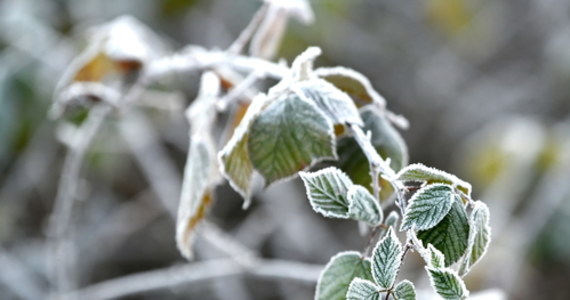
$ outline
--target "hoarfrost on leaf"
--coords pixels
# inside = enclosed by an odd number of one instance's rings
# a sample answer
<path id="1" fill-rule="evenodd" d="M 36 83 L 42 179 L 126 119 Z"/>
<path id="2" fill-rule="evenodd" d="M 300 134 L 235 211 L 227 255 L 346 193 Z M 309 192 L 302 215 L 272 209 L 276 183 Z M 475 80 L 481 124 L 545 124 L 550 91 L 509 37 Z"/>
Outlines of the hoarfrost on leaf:
<path id="1" fill-rule="evenodd" d="M 417 230 L 424 230 L 432 228 L 440 222 L 447 214 L 451 208 L 452 204 L 457 197 L 454 193 L 451 186 L 444 184 L 433 184 L 424 187 L 415 193 L 409 201 L 402 224 L 402 230 L 414 229 Z"/>
<path id="2" fill-rule="evenodd" d="M 373 282 L 359 278 L 354 278 L 350 284 L 346 296 L 346 300 L 380 300 L 381 293 L 379 291 L 379 287 L 374 284 Z"/>
<path id="3" fill-rule="evenodd" d="M 352 185 L 350 179 L 340 170 L 333 167 L 329 167 L 312 173 L 306 172 L 299 172 L 300 176 L 304 183 L 310 203 L 314 210 L 326 217 L 345 218 L 349 218 L 349 202 L 347 198 L 348 192 Z"/>
<path id="4" fill-rule="evenodd" d="M 469 226 L 468 220 L 464 209 L 462 205 L 459 201 L 454 201 L 454 202 L 448 214 L 434 227 L 424 231 L 418 231 L 417 235 L 424 245 L 432 244 L 437 249 L 442 252 L 445 257 L 445 266 L 449 266 L 459 260 L 466 250 L 468 242 Z"/>
<path id="5" fill-rule="evenodd" d="M 407 166 L 400 171 L 397 175 L 398 180 L 405 182 L 408 181 L 416 182 L 437 183 L 443 183 L 455 186 L 469 197 L 471 194 L 471 185 L 452 174 L 433 168 L 425 166 L 426 165 L 416 163 Z"/>
<path id="6" fill-rule="evenodd" d="M 416 298 L 416 292 L 413 283 L 408 280 L 404 280 L 399 283 L 396 286 L 394 291 L 394 295 L 397 300 L 415 300 Z"/>
<path id="7" fill-rule="evenodd" d="M 451 300 L 455 300 L 466 299 L 469 294 L 462 279 L 458 276 L 456 272 L 450 269 L 446 268 L 436 268 L 426 267 L 430 280 L 431 285 L 439 295 L 445 299 Z"/>
<path id="8" fill-rule="evenodd" d="M 384 238 L 378 243 L 373 251 L 371 261 L 372 259 L 372 275 L 376 283 L 383 289 L 390 289 L 394 284 L 399 268 L 400 268 L 401 258 L 403 254 L 402 246 L 394 232 L 392 227 L 390 227 Z"/>
<path id="9" fill-rule="evenodd" d="M 377 200 L 372 196 L 368 190 L 363 187 L 359 185 L 354 185 L 349 188 L 347 197 L 349 205 L 348 210 L 349 215 L 352 219 L 366 222 L 371 226 L 377 226 L 381 224 L 383 219 L 383 214 L 382 210 L 379 205 Z"/>

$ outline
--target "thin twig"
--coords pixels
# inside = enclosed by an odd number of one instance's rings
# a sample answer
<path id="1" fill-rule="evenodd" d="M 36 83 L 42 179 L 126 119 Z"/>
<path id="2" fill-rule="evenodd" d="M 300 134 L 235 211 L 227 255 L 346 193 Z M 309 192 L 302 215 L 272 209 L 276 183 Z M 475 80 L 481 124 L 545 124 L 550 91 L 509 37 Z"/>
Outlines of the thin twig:
<path id="1" fill-rule="evenodd" d="M 242 52 L 246 45 L 248 41 L 252 38 L 258 27 L 262 21 L 268 9 L 268 4 L 264 3 L 253 16 L 250 22 L 244 29 L 240 34 L 236 40 L 231 44 L 227 51 L 229 53 L 234 54 L 238 54 Z"/>
<path id="2" fill-rule="evenodd" d="M 74 280 L 70 275 L 70 261 L 72 257 L 71 249 L 72 245 L 69 240 L 71 218 L 75 196 L 79 185 L 80 171 L 84 157 L 90 145 L 107 116 L 113 109 L 109 106 L 104 105 L 94 107 L 90 113 L 88 118 L 74 134 L 71 141 L 67 142 L 69 149 L 65 159 L 52 214 L 50 217 L 50 222 L 48 230 L 48 236 L 51 241 L 51 254 L 49 262 L 52 268 L 53 277 L 55 281 L 55 289 L 56 293 L 63 292 L 72 288 L 74 284 Z"/>
<path id="3" fill-rule="evenodd" d="M 104 281 L 68 294 L 66 298 L 92 300 L 114 299 L 134 294 L 173 287 L 183 284 L 199 283 L 223 277 L 242 275 L 250 275 L 254 277 L 267 278 L 278 280 L 291 280 L 310 283 L 316 282 L 323 266 L 282 260 L 259 260 L 247 266 L 241 265 L 232 259 L 218 259 L 212 260 L 138 273 Z"/>

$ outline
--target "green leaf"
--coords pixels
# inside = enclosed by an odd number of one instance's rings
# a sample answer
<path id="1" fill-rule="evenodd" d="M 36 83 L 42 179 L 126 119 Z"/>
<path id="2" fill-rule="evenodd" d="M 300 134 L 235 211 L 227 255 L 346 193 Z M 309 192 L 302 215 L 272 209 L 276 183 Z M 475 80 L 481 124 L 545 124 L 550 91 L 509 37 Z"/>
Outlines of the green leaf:
<path id="1" fill-rule="evenodd" d="M 329 167 L 315 172 L 300 172 L 299 174 L 304 183 L 307 193 L 308 198 L 314 210 L 326 217 L 341 218 L 349 218 L 349 202 L 347 198 L 347 194 L 351 186 L 353 185 L 348 176 L 338 169 L 333 167 Z"/>
<path id="2" fill-rule="evenodd" d="M 373 107 L 364 107 L 359 110 L 364 123 L 363 131 L 370 131 L 372 135 L 371 142 L 378 153 L 384 158 L 390 158 L 390 165 L 396 172 L 404 167 L 408 162 L 408 149 L 403 139 L 400 134 L 385 117 Z M 339 140 L 337 150 L 339 154 L 339 160 L 337 165 L 348 174 L 355 184 L 358 184 L 370 189 L 371 185 L 371 179 L 369 171 L 369 163 L 366 157 L 352 137 L 347 137 Z"/>
<path id="3" fill-rule="evenodd" d="M 316 75 L 331 83 L 339 89 L 345 92 L 353 98 L 358 107 L 375 102 L 382 106 L 385 106 L 385 100 L 372 86 L 370 82 L 363 74 L 351 69 L 343 67 L 333 67 L 331 68 L 320 68 L 315 71 Z"/>
<path id="4" fill-rule="evenodd" d="M 408 280 L 403 280 L 396 286 L 394 291 L 394 295 L 397 300 L 415 300 L 416 298 L 416 292 L 413 283 Z"/>
<path id="5" fill-rule="evenodd" d="M 298 82 L 294 87 L 294 91 L 302 98 L 312 102 L 318 107 L 336 124 L 344 124 L 348 123 L 355 124 L 362 126 L 363 122 L 355 105 L 349 96 L 331 84 L 321 79 L 316 79 Z"/>
<path id="6" fill-rule="evenodd" d="M 372 281 L 370 261 L 362 256 L 361 254 L 355 251 L 340 252 L 331 259 L 324 269 L 319 278 L 316 289 L 315 300 L 342 300 L 346 299 L 347 292 L 350 284 L 354 278 L 360 278 Z"/>
<path id="7" fill-rule="evenodd" d="M 400 171 L 397 175 L 398 180 L 405 182 L 408 181 L 416 182 L 437 183 L 441 183 L 448 184 L 453 186 L 457 186 L 457 188 L 468 196 L 470 196 L 472 188 L 470 184 L 458 178 L 454 175 L 448 173 L 434 168 L 428 167 L 422 164 L 411 164 Z"/>
<path id="8" fill-rule="evenodd" d="M 410 229 L 421 230 L 425 230 L 433 227 L 439 223 L 447 214 L 451 208 L 452 204 L 457 197 L 454 193 L 452 186 L 441 184 L 433 184 L 424 187 L 415 193 L 409 201 L 402 224 L 402 231 Z"/>
<path id="9" fill-rule="evenodd" d="M 363 221 L 367 223 L 372 226 L 377 226 L 381 224 L 383 219 L 383 215 L 382 210 L 379 205 L 377 200 L 372 196 L 368 190 L 361 186 L 357 185 L 352 185 L 349 189 L 347 197 L 349 205 L 348 209 L 349 217 L 355 220 Z"/>
<path id="10" fill-rule="evenodd" d="M 248 143 L 249 156 L 254 167 L 265 179 L 267 185 L 277 180 L 289 177 L 319 161 L 326 159 L 336 159 L 335 142 L 332 124 L 327 119 L 315 106 L 300 99 L 296 96 L 282 98 L 270 104 L 254 121 L 250 129 Z"/>
<path id="11" fill-rule="evenodd" d="M 476 264 L 485 253 L 490 242 L 491 236 L 491 230 L 489 224 L 489 219 L 490 217 L 489 210 L 486 204 L 480 201 L 476 201 L 470 219 L 470 230 L 468 242 L 468 250 L 460 268 L 460 274 L 465 275 L 475 263 Z"/>
<path id="12" fill-rule="evenodd" d="M 423 231 L 418 231 L 417 236 L 426 245 L 431 244 L 437 249 L 443 253 L 445 257 L 445 266 L 448 266 L 459 260 L 459 259 L 465 252 L 468 243 L 469 225 L 463 205 L 458 201 L 454 201 L 448 214 L 433 228 Z"/>
<path id="13" fill-rule="evenodd" d="M 430 280 L 432 286 L 439 295 L 445 299 L 452 300 L 466 299 L 469 294 L 462 279 L 458 276 L 456 272 L 450 269 L 445 268 L 443 269 L 426 267 Z"/>
<path id="14" fill-rule="evenodd" d="M 396 228 L 398 224 L 399 218 L 399 214 L 394 210 L 388 214 L 388 215 L 385 220 L 385 225 L 389 227 L 391 226 L 392 227 Z"/>
<path id="15" fill-rule="evenodd" d="M 346 297 L 347 300 L 380 300 L 381 295 L 379 291 L 379 287 L 374 284 L 373 282 L 359 278 L 354 278 L 352 282 L 350 283 Z"/>
<path id="16" fill-rule="evenodd" d="M 445 256 L 437 249 L 431 244 L 428 244 L 427 251 L 427 255 L 429 255 L 426 260 L 426 261 L 429 265 L 429 266 L 437 268 L 443 268 L 445 265 Z"/>
<path id="17" fill-rule="evenodd" d="M 383 289 L 390 289 L 394 283 L 401 263 L 401 259 L 403 252 L 401 244 L 394 232 L 393 228 L 389 228 L 384 238 L 378 243 L 373 251 L 371 261 L 372 259 L 372 275 L 376 283 Z"/>

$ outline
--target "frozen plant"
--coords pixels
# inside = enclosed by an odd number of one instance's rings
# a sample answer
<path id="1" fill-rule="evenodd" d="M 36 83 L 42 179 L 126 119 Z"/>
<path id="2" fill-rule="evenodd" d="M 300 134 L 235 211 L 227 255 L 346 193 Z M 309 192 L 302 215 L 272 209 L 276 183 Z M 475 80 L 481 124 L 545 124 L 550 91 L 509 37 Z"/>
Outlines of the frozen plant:
<path id="1" fill-rule="evenodd" d="M 72 63 L 57 91 L 58 99 L 52 111 L 55 116 L 65 115 L 65 110 L 74 105 L 92 106 L 88 119 L 77 129 L 64 137 L 70 150 L 60 185 L 50 233 L 53 243 L 54 261 L 67 261 L 66 239 L 80 163 L 90 142 L 105 118 L 115 110 L 129 111 L 139 104 L 140 96 L 150 84 L 171 72 L 203 71 L 199 95 L 188 107 L 186 114 L 190 127 L 190 142 L 177 214 L 176 241 L 181 254 L 191 260 L 193 238 L 212 202 L 215 188 L 226 180 L 244 199 L 244 208 L 248 208 L 252 196 L 259 188 L 300 175 L 313 210 L 327 218 L 352 219 L 369 228 L 369 240 L 365 250 L 342 252 L 332 257 L 322 272 L 317 285 L 315 299 L 416 299 L 415 286 L 410 280 L 399 278 L 399 271 L 409 251 L 417 251 L 425 261 L 425 269 L 435 291 L 445 299 L 466 299 L 469 293 L 462 279 L 484 254 L 490 241 L 489 212 L 485 203 L 471 199 L 471 185 L 451 174 L 419 164 L 408 165 L 407 147 L 395 127 L 407 128 L 407 119 L 388 110 L 386 101 L 363 74 L 345 67 L 313 68 L 313 62 L 322 53 L 320 48 L 310 47 L 296 58 L 290 66 L 271 62 L 290 16 L 309 23 L 314 17 L 307 2 L 267 0 L 244 31 L 227 50 L 208 50 L 198 46 L 190 46 L 169 56 L 157 43 L 158 38 L 147 28 L 132 18 L 122 18 L 98 29 L 92 37 L 91 47 Z M 219 145 L 215 130 L 221 112 L 233 114 L 229 122 L 222 125 L 231 136 L 226 143 Z M 55 269 L 58 288 L 64 292 L 71 278 L 65 264 L 58 264 Z M 278 83 L 264 92 L 256 88 L 256 81 L 266 77 L 277 79 Z M 241 55 L 248 43 L 250 56 Z M 317 163 L 323 168 L 315 171 Z"/>

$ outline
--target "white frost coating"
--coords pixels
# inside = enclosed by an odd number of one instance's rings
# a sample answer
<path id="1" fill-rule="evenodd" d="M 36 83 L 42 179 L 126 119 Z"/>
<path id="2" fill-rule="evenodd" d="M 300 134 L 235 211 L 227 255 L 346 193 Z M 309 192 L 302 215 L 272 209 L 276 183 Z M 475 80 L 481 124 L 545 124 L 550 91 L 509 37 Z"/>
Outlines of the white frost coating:
<path id="1" fill-rule="evenodd" d="M 400 268 L 401 258 L 403 254 L 402 246 L 392 227 L 390 227 L 386 235 L 375 247 L 373 251 L 371 260 L 372 264 L 372 275 L 376 283 L 381 287 L 385 289 L 388 289 L 392 287 L 395 281 L 398 271 Z"/>
<path id="2" fill-rule="evenodd" d="M 349 286 L 347 291 L 346 300 L 376 300 L 380 299 L 380 289 L 377 285 L 370 281 L 357 277 L 352 280 Z"/>
<path id="3" fill-rule="evenodd" d="M 433 268 L 426 266 L 425 268 L 427 271 L 429 276 L 430 284 L 440 296 L 446 299 L 450 300 L 465 299 L 469 296 L 469 292 L 466 287 L 464 282 L 454 270 L 449 268 Z M 442 276 L 446 278 L 441 282 L 436 282 L 435 276 L 440 276 L 440 281 Z"/>
<path id="4" fill-rule="evenodd" d="M 348 210 L 350 217 L 357 220 L 366 222 L 371 226 L 378 226 L 382 223 L 383 217 L 383 213 L 377 200 L 371 195 L 369 191 L 362 186 L 358 185 L 354 185 L 349 188 L 347 195 L 347 199 L 349 203 Z"/>
<path id="5" fill-rule="evenodd" d="M 402 231 L 410 229 L 417 230 L 426 230 L 431 228 L 438 224 L 447 214 L 450 210 L 455 197 L 452 187 L 446 184 L 431 184 L 421 188 L 411 197 L 405 210 L 406 211 L 402 223 Z"/>
<path id="6" fill-rule="evenodd" d="M 353 184 L 349 177 L 342 171 L 334 167 L 329 167 L 315 172 L 306 172 L 302 171 L 298 173 L 305 185 L 306 190 L 306 194 L 314 211 L 321 214 L 326 217 L 333 218 L 348 218 L 348 203 L 346 197 L 349 189 Z M 322 181 L 327 181 L 327 183 L 333 190 L 328 192 Z"/>
<path id="7" fill-rule="evenodd" d="M 398 172 L 396 178 L 401 181 L 413 181 L 417 182 L 436 181 L 446 181 L 450 182 L 453 187 L 458 187 L 463 188 L 467 190 L 467 196 L 471 196 L 471 191 L 472 189 L 471 184 L 460 179 L 456 176 L 452 174 L 445 172 L 441 170 L 426 166 L 420 163 L 416 163 L 407 166 Z"/>
<path id="8" fill-rule="evenodd" d="M 350 78 L 357 81 L 362 84 L 366 91 L 370 96 L 373 100 L 376 103 L 382 108 L 386 108 L 386 102 L 385 98 L 378 93 L 373 87 L 368 78 L 361 73 L 349 68 L 339 66 L 335 67 L 327 67 L 319 68 L 315 70 L 315 74 L 319 77 L 334 76 L 341 76 Z"/>
<path id="9" fill-rule="evenodd" d="M 292 85 L 291 89 L 302 99 L 306 101 L 314 104 L 330 118 L 336 124 L 355 124 L 361 126 L 365 126 L 357 108 L 349 95 L 337 88 L 333 84 L 321 79 L 317 79 L 315 80 L 310 80 L 302 81 Z"/>
<path id="10" fill-rule="evenodd" d="M 318 47 L 314 46 L 310 46 L 306 50 L 296 57 L 292 64 L 291 68 L 293 80 L 306 80 L 311 79 L 315 77 L 313 69 L 313 63 L 316 58 L 322 54 L 322 50 Z"/>

